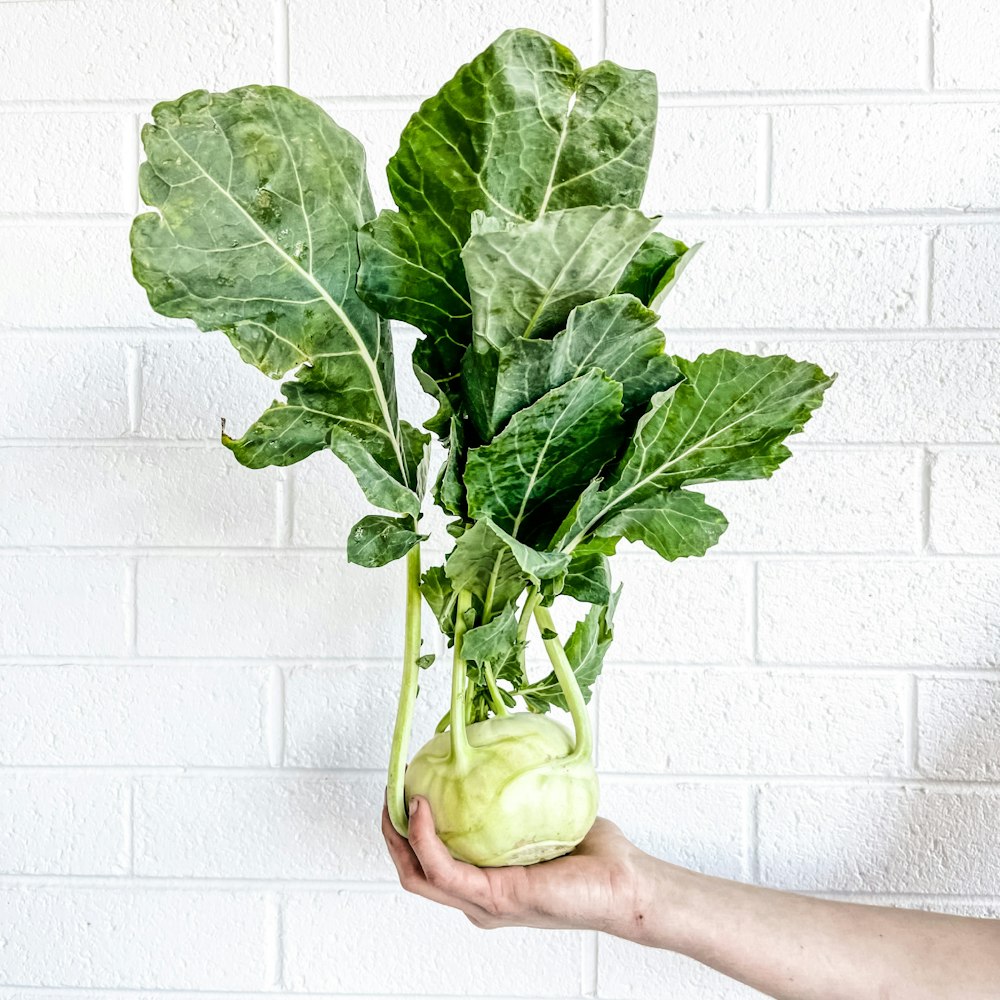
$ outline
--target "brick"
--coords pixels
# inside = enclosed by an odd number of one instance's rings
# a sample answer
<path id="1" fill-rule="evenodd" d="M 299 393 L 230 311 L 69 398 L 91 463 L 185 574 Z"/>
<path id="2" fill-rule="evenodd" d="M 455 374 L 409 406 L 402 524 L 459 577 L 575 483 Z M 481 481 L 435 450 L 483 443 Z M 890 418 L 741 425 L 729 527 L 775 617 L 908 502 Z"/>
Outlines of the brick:
<path id="1" fill-rule="evenodd" d="M 741 659 L 744 651 L 747 622 L 748 568 L 734 561 L 681 560 L 671 564 L 665 563 L 657 556 L 623 544 L 613 566 L 613 576 L 624 586 L 616 617 L 616 639 L 611 654 L 616 662 L 721 663 Z M 580 606 L 572 601 L 572 611 L 579 618 Z"/>
<path id="2" fill-rule="evenodd" d="M 18 281 L 8 282 L 0 302 L 0 327 L 39 327 L 62 328 L 147 326 L 159 322 L 148 303 L 145 293 L 132 277 L 129 261 L 128 231 L 125 226 L 38 224 L 6 227 L 0 246 L 0 273 L 18 275 Z M 20 4 L 2 4 L 0 18 L 6 10 L 21 8 Z"/>
<path id="3" fill-rule="evenodd" d="M 227 545 L 256 546 L 273 544 L 276 471 L 270 469 L 252 473 L 239 466 L 224 448 L 72 448 L 43 447 L 0 449 L 0 545 Z"/>
<path id="4" fill-rule="evenodd" d="M 243 362 L 234 348 L 221 333 L 210 332 L 189 337 L 149 338 L 142 343 L 143 392 L 140 431 L 143 437 L 219 440 L 221 420 L 226 418 L 228 434 L 241 435 L 275 399 L 280 399 L 279 384 L 254 367 Z"/>
<path id="5" fill-rule="evenodd" d="M 683 866 L 722 877 L 739 879 L 748 876 L 743 864 L 744 790 L 737 784 L 652 784 L 602 776 L 600 813 L 616 822 L 641 850 Z"/>
<path id="6" fill-rule="evenodd" d="M 719 552 L 770 552 L 817 551 L 913 552 L 921 546 L 920 480 L 922 460 L 919 450 L 901 448 L 817 450 L 799 448 L 795 437 L 789 443 L 795 453 L 770 480 L 698 485 L 710 503 L 725 512 L 730 524 L 719 544 Z M 834 403 L 839 384 L 830 390 L 828 406 Z M 811 440 L 813 427 L 808 425 L 804 436 Z"/>
<path id="7" fill-rule="evenodd" d="M 126 0 L 102 0 L 83 6 L 49 0 L 30 4 L 4 3 L 0 9 L 0 37 L 20 40 L 18 45 L 7 45 L 0 56 L 0 75 L 9 82 L 5 94 L 7 100 L 88 100 L 133 98 L 168 99 L 200 87 L 219 90 L 251 82 L 267 82 L 273 70 L 272 6 L 265 0 L 225 0 L 207 7 L 196 0 L 181 0 L 165 5 L 137 5 Z"/>
<path id="8" fill-rule="evenodd" d="M 388 880 L 396 876 L 378 825 L 386 782 L 383 773 L 362 777 L 222 777 L 142 778 L 135 783 L 135 870 L 138 875 L 213 878 L 335 879 L 367 879 Z"/>
<path id="9" fill-rule="evenodd" d="M 1000 567 L 986 563 L 938 559 L 931 561 L 807 561 L 762 563 L 759 570 L 760 652 L 764 661 L 808 664 L 919 665 L 950 667 L 991 667 L 1000 662 L 997 624 L 993 610 L 1000 595 Z"/>
<path id="10" fill-rule="evenodd" d="M 127 871 L 128 861 L 124 821 L 127 790 L 119 781 L 79 776 L 67 778 L 38 772 L 16 775 L 0 773 L 0 816 L 5 817 L 0 827 L 0 874 L 91 875 L 118 875 Z"/>
<path id="11" fill-rule="evenodd" d="M 124 187 L 129 176 L 122 151 L 131 154 L 134 149 L 136 128 L 133 117 L 106 113 L 36 111 L 29 113 L 0 113 L 0 140 L 5 150 L 7 178 L 0 196 L 0 212 L 19 213 L 34 212 L 45 213 L 62 212 L 79 213 L 128 212 L 133 208 L 135 195 Z"/>
<path id="12" fill-rule="evenodd" d="M 667 212 L 748 211 L 754 209 L 756 194 L 757 113 L 747 109 L 712 108 L 662 108 L 659 115 L 655 145 L 643 205 L 649 213 Z"/>
<path id="13" fill-rule="evenodd" d="M 762 882 L 782 888 L 816 891 L 907 892 L 989 895 L 1000 890 L 1000 875 L 995 864 L 995 833 L 1000 817 L 1000 796 L 995 792 L 962 792 L 895 788 L 777 787 L 763 789 L 758 806 L 760 837 L 760 867 Z"/>
<path id="14" fill-rule="evenodd" d="M 921 83 L 918 57 L 921 22 L 927 10 L 920 0 L 891 0 L 874 6 L 857 0 L 841 5 L 804 5 L 793 0 L 697 0 L 673 11 L 667 19 L 656 0 L 640 0 L 627 4 L 609 4 L 607 20 L 608 56 L 624 64 L 649 67 L 657 73 L 660 90 L 672 92 L 867 89 L 919 87 Z"/>
<path id="15" fill-rule="evenodd" d="M 1000 225 L 944 226 L 936 235 L 933 246 L 932 323 L 939 326 L 994 329 L 1000 326 L 1000 293 L 992 281 L 984 281 L 982 275 L 994 273 L 1000 264 Z"/>
<path id="16" fill-rule="evenodd" d="M 1000 780 L 1000 679 L 967 679 L 921 678 L 918 682 L 918 764 L 920 773 L 929 777 L 962 780 Z"/>
<path id="17" fill-rule="evenodd" d="M 1000 73 L 994 56 L 1000 43 L 1000 25 L 997 20 L 996 9 L 991 0 L 934 0 L 934 45 L 935 87 L 947 88 L 986 89 L 1000 87 Z"/>
<path id="18" fill-rule="evenodd" d="M 1000 410 L 995 403 L 994 387 L 1000 376 L 1000 341 L 951 339 L 908 341 L 845 340 L 841 341 L 769 339 L 760 345 L 760 353 L 783 353 L 819 364 L 827 372 L 839 372 L 840 378 L 828 392 L 823 405 L 807 426 L 806 437 L 811 442 L 834 441 L 932 442 L 995 442 L 1000 436 Z"/>
<path id="19" fill-rule="evenodd" d="M 716 774 L 815 774 L 846 775 L 899 774 L 903 765 L 902 681 L 892 678 L 718 670 L 642 669 L 632 667 L 608 669 L 601 681 L 600 726 L 601 767 L 614 771 Z"/>
<path id="20" fill-rule="evenodd" d="M 580 935 L 569 932 L 511 928 L 487 935 L 477 929 L 459 912 L 418 897 L 396 893 L 352 893 L 297 894 L 289 898 L 284 910 L 284 971 L 286 988 L 296 991 L 403 995 L 408 994 L 531 997 L 575 995 L 579 989 Z M 455 961 L 454 956 L 475 955 L 475 961 Z"/>
<path id="21" fill-rule="evenodd" d="M 404 610 L 403 564 L 398 562 L 376 571 L 349 565 L 342 553 L 321 556 L 158 557 L 140 560 L 138 579 L 138 641 L 140 654 L 153 656 L 264 657 L 277 656 L 384 657 L 401 654 Z"/>
<path id="22" fill-rule="evenodd" d="M 265 668 L 176 665 L 138 666 L 0 666 L 0 702 L 4 703 L 6 720 L 0 731 L 0 765 L 267 766 L 268 756 L 262 723 L 268 678 Z"/>
<path id="23" fill-rule="evenodd" d="M 616 1000 L 647 1000 L 651 997 L 667 996 L 674 1000 L 759 1000 L 762 994 L 682 955 L 638 945 L 609 935 L 601 935 L 598 947 L 598 995 Z"/>
<path id="24" fill-rule="evenodd" d="M 1000 488 L 1000 451 L 984 450 L 945 450 L 934 453 L 931 468 L 931 545 L 939 552 L 1000 553 L 1000 520 L 997 516 L 996 497 Z"/>
<path id="25" fill-rule="evenodd" d="M 296 54 L 291 66 L 291 87 L 321 96 L 428 94 L 442 86 L 456 71 L 513 24 L 546 32 L 571 48 L 585 66 L 596 56 L 589 3 L 584 0 L 515 0 L 501 8 L 481 0 L 457 0 L 446 5 L 401 6 L 397 5 L 373 6 L 362 0 L 351 0 L 332 6 L 320 0 L 292 0 L 290 7 L 290 49 Z M 377 58 L 373 58 L 373 39 L 378 39 Z"/>
<path id="26" fill-rule="evenodd" d="M 126 345 L 116 340 L 94 337 L 32 335 L 3 337 L 2 344 L 7 363 L 0 371 L 0 396 L 4 401 L 3 419 L 0 423 L 0 438 L 44 438 L 117 437 L 128 432 L 128 405 Z M 42 380 L 45 391 L 39 391 L 38 380 Z"/>
<path id="27" fill-rule="evenodd" d="M 729 228 L 705 221 L 696 227 L 674 227 L 667 220 L 661 228 L 690 243 L 703 239 L 705 246 L 661 308 L 665 325 L 676 328 L 734 327 L 833 328 L 871 327 L 887 329 L 916 326 L 920 317 L 917 302 L 920 279 L 920 231 L 915 227 L 837 227 L 742 226 Z"/>
<path id="28" fill-rule="evenodd" d="M 21 654 L 85 656 L 122 655 L 126 651 L 125 568 L 123 561 L 101 557 L 76 557 L 37 554 L 29 556 L 0 556 L 0 577 L 5 583 L 0 589 L 0 656 Z"/>
<path id="29" fill-rule="evenodd" d="M 337 768 L 386 768 L 400 684 L 400 663 L 384 664 L 340 664 L 328 667 L 310 666 L 293 667 L 286 670 L 285 693 L 285 765 L 296 767 Z M 440 657 L 420 678 L 420 692 L 416 703 L 411 740 L 411 754 L 432 736 L 437 723 L 448 709 L 450 685 L 450 657 Z M 425 632 L 425 648 L 430 648 L 434 637 L 429 623 Z"/>
<path id="30" fill-rule="evenodd" d="M 293 534 L 295 545 L 345 548 L 352 525 L 363 516 L 374 512 L 347 466 L 331 453 L 320 453 L 295 467 Z"/>
<path id="31" fill-rule="evenodd" d="M 267 960 L 270 950 L 271 901 L 256 893 L 33 887 L 0 889 L 0 936 L 4 941 L 3 978 L 22 986 L 125 989 L 139 988 L 217 990 L 232 991 L 270 989 L 272 985 Z M 45 941 L 58 943 L 58 947 L 39 947 Z"/>
<path id="32" fill-rule="evenodd" d="M 985 104 L 789 107 L 774 111 L 771 208 L 777 211 L 863 211 L 993 207 L 1000 203 L 1000 138 L 996 132 L 996 107 Z M 930 149 L 939 151 L 939 155 L 926 155 Z"/>

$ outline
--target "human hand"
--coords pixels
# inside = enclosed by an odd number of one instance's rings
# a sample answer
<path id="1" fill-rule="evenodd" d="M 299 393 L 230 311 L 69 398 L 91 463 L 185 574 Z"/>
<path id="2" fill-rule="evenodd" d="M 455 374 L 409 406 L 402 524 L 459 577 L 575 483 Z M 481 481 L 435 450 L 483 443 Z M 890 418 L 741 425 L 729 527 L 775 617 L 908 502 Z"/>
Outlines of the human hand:
<path id="1" fill-rule="evenodd" d="M 429 803 L 418 796 L 410 804 L 409 840 L 397 834 L 385 808 L 382 815 L 382 831 L 402 885 L 408 891 L 462 911 L 478 927 L 490 929 L 505 926 L 592 929 L 625 936 L 637 910 L 643 853 L 628 841 L 616 825 L 599 817 L 588 834 L 570 855 L 527 867 L 480 868 L 454 859 L 436 833 Z"/>

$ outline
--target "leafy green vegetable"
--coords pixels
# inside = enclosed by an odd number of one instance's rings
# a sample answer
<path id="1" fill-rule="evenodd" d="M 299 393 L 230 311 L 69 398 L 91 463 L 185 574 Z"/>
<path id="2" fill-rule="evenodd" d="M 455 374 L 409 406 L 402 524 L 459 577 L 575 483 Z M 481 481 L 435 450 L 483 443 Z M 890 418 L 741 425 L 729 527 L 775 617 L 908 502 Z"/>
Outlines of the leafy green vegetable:
<path id="1" fill-rule="evenodd" d="M 609 560 L 622 540 L 643 544 L 666 560 L 704 555 L 727 527 L 726 517 L 688 487 L 699 483 L 769 477 L 790 454 L 785 439 L 801 431 L 833 380 L 812 364 L 721 350 L 690 361 L 670 355 L 656 310 L 699 250 L 655 231 L 659 218 L 640 211 L 657 115 L 654 76 L 606 62 L 585 70 L 564 46 L 534 31 L 508 31 L 460 70 L 408 121 L 387 171 L 395 207 L 374 215 L 360 144 L 311 102 L 281 87 L 243 87 L 220 95 L 199 91 L 157 106 L 143 133 L 142 197 L 155 211 L 137 216 L 132 229 L 132 268 L 155 310 L 225 334 L 246 361 L 280 382 L 281 397 L 240 436 L 222 441 L 248 468 L 290 464 L 327 449 L 349 466 L 376 512 L 360 518 L 346 539 L 347 559 L 370 568 L 405 559 L 406 611 L 401 692 L 390 756 L 387 803 L 396 829 L 406 831 L 406 794 L 429 795 L 442 837 L 456 855 L 482 864 L 531 863 L 572 847 L 592 823 L 597 795 L 587 703 L 610 646 L 616 603 Z M 430 435 L 399 419 L 389 319 L 405 320 L 423 333 L 412 358 L 417 379 L 438 408 L 425 426 L 445 448 L 430 497 L 447 514 L 444 563 L 422 570 L 419 532 L 429 472 Z M 419 673 L 435 661 L 422 647 L 422 603 L 429 607 L 453 651 L 450 709 L 403 779 Z M 549 608 L 564 597 L 590 606 L 564 646 Z M 553 667 L 542 679 L 529 679 L 525 654 L 532 625 Z M 541 716 L 553 705 L 571 713 L 574 735 Z"/>

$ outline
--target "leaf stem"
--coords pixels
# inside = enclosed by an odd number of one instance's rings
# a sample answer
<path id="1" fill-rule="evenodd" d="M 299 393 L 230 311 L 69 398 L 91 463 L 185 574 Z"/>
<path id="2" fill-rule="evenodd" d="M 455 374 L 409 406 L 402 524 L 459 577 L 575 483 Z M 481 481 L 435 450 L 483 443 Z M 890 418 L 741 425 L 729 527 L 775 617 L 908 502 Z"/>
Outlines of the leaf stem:
<path id="1" fill-rule="evenodd" d="M 415 545 L 406 556 L 406 607 L 402 680 L 391 746 L 387 785 L 387 802 L 390 818 L 396 831 L 407 837 L 408 827 L 404 785 L 404 778 L 419 676 L 418 660 L 421 642 L 421 602 L 420 583 L 421 565 L 419 545 Z"/>
<path id="2" fill-rule="evenodd" d="M 536 585 L 532 585 L 528 590 L 518 623 L 517 635 L 518 651 L 518 657 L 522 680 L 525 676 L 525 653 L 528 629 L 535 607 L 540 599 L 540 594 Z"/>
<path id="3" fill-rule="evenodd" d="M 484 663 L 484 674 L 495 714 L 499 717 L 505 717 L 509 715 L 508 710 L 498 690 L 492 668 L 489 663 Z"/>
<path id="4" fill-rule="evenodd" d="M 466 717 L 467 709 L 466 700 L 467 678 L 466 663 L 462 651 L 464 634 L 467 628 L 465 615 L 472 605 L 472 594 L 467 590 L 461 590 L 457 598 L 454 628 L 454 653 L 452 679 L 450 718 L 451 748 L 451 761 L 461 768 L 468 765 L 469 745 L 466 734 Z"/>
<path id="5" fill-rule="evenodd" d="M 534 617 L 542 636 L 546 651 L 566 700 L 573 721 L 575 734 L 575 744 L 570 759 L 590 759 L 593 749 L 593 739 L 591 725 L 585 700 L 565 651 L 555 632 L 554 622 L 548 609 L 539 603 L 534 609 Z"/>

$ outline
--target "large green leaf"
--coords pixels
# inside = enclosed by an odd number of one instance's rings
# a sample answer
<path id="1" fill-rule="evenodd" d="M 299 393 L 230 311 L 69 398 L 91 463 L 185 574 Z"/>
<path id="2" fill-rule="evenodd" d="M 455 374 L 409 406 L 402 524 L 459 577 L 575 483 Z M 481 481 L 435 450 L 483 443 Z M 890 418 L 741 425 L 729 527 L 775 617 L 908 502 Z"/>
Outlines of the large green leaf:
<path id="1" fill-rule="evenodd" d="M 570 312 L 566 327 L 551 340 L 512 340 L 500 352 L 468 350 L 463 366 L 463 388 L 473 421 L 483 439 L 489 441 L 514 413 L 532 403 L 546 392 L 595 367 L 623 385 L 623 402 L 626 412 L 645 405 L 653 395 L 674 385 L 682 377 L 671 359 L 663 354 L 664 336 L 656 327 L 658 316 L 632 295 L 618 294 L 584 303 Z"/>
<path id="2" fill-rule="evenodd" d="M 483 606 L 489 603 L 491 609 L 500 608 L 517 599 L 530 582 L 506 542 L 500 538 L 486 520 L 480 520 L 459 536 L 445 563 L 445 573 L 455 591 L 467 590 L 478 598 Z"/>
<path id="3" fill-rule="evenodd" d="M 639 205 L 646 179 L 656 117 L 656 87 L 654 75 L 604 62 L 584 71 L 568 49 L 536 31 L 519 29 L 507 32 L 463 68 L 411 117 L 388 167 L 389 186 L 399 211 L 383 213 L 362 235 L 361 294 L 385 315 L 411 323 L 426 333 L 430 344 L 424 349 L 421 368 L 439 382 L 454 374 L 471 336 L 470 300 L 460 252 L 471 233 L 470 218 L 476 210 L 518 223 L 535 220 L 545 212 L 585 205 Z"/>
<path id="4" fill-rule="evenodd" d="M 601 489 L 588 488 L 557 534 L 563 548 L 571 548 L 607 519 L 630 508 L 641 507 L 664 490 L 674 490 L 684 485 L 719 480 L 742 480 L 769 477 L 790 454 L 783 442 L 787 436 L 801 431 L 833 380 L 816 366 L 783 356 L 755 357 L 719 349 L 692 362 L 674 359 L 686 381 L 655 397 L 651 408 L 641 419 L 629 448 Z"/>
<path id="5" fill-rule="evenodd" d="M 729 524 L 726 517 L 718 510 L 707 504 L 702 494 L 681 489 L 660 492 L 634 504 L 619 509 L 595 529 L 595 536 L 616 540 L 623 537 L 632 542 L 642 542 L 669 562 L 682 557 L 702 556 L 717 542 Z"/>
<path id="6" fill-rule="evenodd" d="M 223 330 L 245 359 L 276 379 L 294 370 L 295 378 L 281 386 L 287 401 L 273 404 L 240 440 L 224 439 L 240 461 L 251 467 L 290 464 L 330 445 L 333 438 L 362 446 L 374 465 L 414 498 L 394 501 L 390 509 L 411 513 L 416 495 L 414 448 L 422 450 L 425 437 L 401 428 L 398 421 L 388 325 L 356 295 L 357 230 L 374 215 L 361 145 L 313 103 L 283 88 L 252 86 L 212 95 L 202 90 L 154 107 L 153 122 L 142 130 L 147 160 L 140 166 L 140 191 L 145 202 L 159 210 L 136 217 L 131 234 L 133 269 L 154 308 L 163 315 L 193 319 L 202 330 Z"/>
<path id="7" fill-rule="evenodd" d="M 535 221 L 493 231 L 481 231 L 470 237 L 462 252 L 473 308 L 473 345 L 477 351 L 498 350 L 517 338 L 545 338 L 562 328 L 574 307 L 610 294 L 630 259 L 659 221 L 627 207 L 586 206 L 547 213 Z"/>
<path id="8" fill-rule="evenodd" d="M 624 426 L 621 414 L 622 387 L 595 369 L 545 394 L 541 399 L 515 414 L 501 433 L 489 444 L 470 450 L 466 463 L 465 478 L 470 516 L 479 519 L 488 517 L 514 536 L 533 542 L 540 526 L 553 520 L 556 524 L 577 494 L 615 453 L 620 445 Z"/>

